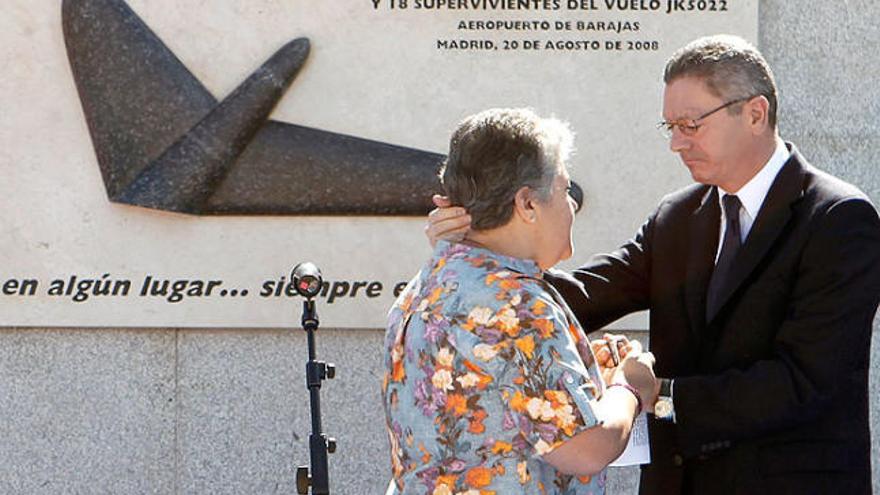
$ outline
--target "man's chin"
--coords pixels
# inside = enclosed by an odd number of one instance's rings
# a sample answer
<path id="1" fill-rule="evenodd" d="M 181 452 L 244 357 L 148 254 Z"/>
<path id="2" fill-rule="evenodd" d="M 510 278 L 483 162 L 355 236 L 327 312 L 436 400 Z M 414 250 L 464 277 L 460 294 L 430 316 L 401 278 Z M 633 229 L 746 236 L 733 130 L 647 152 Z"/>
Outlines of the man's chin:
<path id="1" fill-rule="evenodd" d="M 706 185 L 714 185 L 711 178 L 706 174 L 702 173 L 697 167 L 688 166 L 689 171 L 692 178 L 695 182 Z"/>

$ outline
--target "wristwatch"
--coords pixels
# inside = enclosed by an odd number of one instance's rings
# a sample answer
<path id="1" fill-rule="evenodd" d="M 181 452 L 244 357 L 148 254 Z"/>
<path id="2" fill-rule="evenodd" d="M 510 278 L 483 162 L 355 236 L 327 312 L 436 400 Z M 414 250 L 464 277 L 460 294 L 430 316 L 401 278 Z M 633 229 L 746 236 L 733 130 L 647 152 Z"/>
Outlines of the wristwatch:
<path id="1" fill-rule="evenodd" d="M 660 390 L 654 408 L 654 414 L 657 419 L 668 421 L 675 421 L 675 413 L 672 392 L 672 381 L 664 378 L 660 378 Z"/>

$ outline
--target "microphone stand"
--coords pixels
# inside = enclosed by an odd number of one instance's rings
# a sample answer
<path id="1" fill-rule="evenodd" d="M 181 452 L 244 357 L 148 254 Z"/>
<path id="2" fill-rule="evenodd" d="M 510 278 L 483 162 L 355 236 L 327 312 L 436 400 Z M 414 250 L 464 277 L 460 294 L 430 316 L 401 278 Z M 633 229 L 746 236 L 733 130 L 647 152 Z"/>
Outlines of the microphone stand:
<path id="1" fill-rule="evenodd" d="M 298 494 L 308 495 L 310 486 L 312 495 L 329 495 L 328 453 L 334 453 L 336 449 L 336 440 L 328 437 L 322 433 L 320 402 L 320 392 L 321 384 L 324 379 L 333 379 L 335 375 L 335 366 L 331 363 L 315 360 L 315 333 L 319 327 L 319 322 L 313 298 L 308 298 L 303 302 L 302 327 L 307 332 L 309 360 L 306 365 L 306 380 L 310 395 L 311 423 L 311 433 L 309 437 L 310 455 L 310 466 L 298 466 L 296 473 L 296 482 Z"/>

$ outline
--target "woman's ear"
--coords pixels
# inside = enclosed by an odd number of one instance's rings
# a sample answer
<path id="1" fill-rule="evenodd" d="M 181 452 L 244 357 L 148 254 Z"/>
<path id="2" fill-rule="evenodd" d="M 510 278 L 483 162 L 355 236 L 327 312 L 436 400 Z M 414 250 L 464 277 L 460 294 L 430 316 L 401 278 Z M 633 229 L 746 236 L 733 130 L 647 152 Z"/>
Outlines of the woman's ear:
<path id="1" fill-rule="evenodd" d="M 537 218 L 536 205 L 536 199 L 533 191 L 528 186 L 523 186 L 516 192 L 514 200 L 514 214 L 527 224 L 531 224 L 535 222 Z"/>

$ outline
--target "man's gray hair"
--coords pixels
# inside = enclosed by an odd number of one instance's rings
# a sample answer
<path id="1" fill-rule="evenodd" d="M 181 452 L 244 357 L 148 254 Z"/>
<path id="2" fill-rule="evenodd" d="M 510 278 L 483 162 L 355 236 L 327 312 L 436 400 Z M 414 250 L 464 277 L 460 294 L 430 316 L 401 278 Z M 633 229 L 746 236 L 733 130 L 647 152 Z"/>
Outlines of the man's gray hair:
<path id="1" fill-rule="evenodd" d="M 466 117 L 452 134 L 448 156 L 440 172 L 440 179 L 452 204 L 464 207 L 471 216 L 471 227 L 476 230 L 486 230 L 505 225 L 513 216 L 515 195 L 520 188 L 527 186 L 536 192 L 540 201 L 549 200 L 552 183 L 560 164 L 565 164 L 572 150 L 573 136 L 567 124 L 555 119 L 538 117 L 531 109 L 491 109 Z"/>
<path id="2" fill-rule="evenodd" d="M 768 124 L 775 129 L 777 121 L 777 90 L 773 74 L 765 59 L 755 47 L 741 37 L 730 35 L 715 35 L 697 39 L 675 52 L 667 62 L 664 73 L 664 80 L 666 84 L 683 77 L 695 77 L 703 80 L 711 93 L 725 100 L 731 100 L 762 95 L 769 101 Z M 743 108 L 738 105 L 734 105 L 726 110 L 732 114 L 738 114 Z"/>

